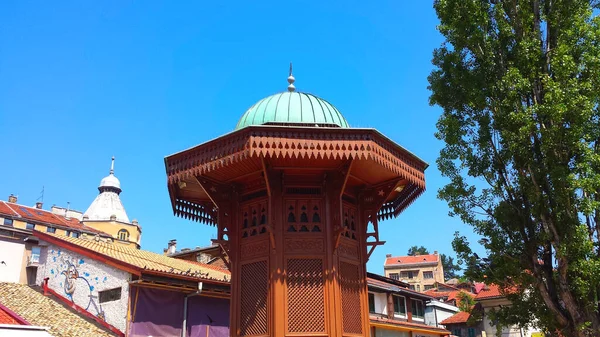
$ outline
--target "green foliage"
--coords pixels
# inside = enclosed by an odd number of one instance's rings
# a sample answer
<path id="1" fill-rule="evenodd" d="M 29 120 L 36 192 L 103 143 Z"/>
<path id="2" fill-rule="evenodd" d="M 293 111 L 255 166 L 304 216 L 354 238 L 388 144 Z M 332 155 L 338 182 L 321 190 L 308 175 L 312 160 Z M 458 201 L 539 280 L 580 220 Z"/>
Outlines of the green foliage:
<path id="1" fill-rule="evenodd" d="M 530 325 L 532 316 L 547 332 L 561 330 L 565 336 L 583 336 L 600 331 L 599 295 L 600 291 L 600 19 L 592 10 L 599 7 L 598 1 L 568 0 L 435 0 L 434 6 L 440 21 L 438 29 L 446 40 L 433 54 L 434 70 L 429 77 L 430 102 L 444 109 L 437 125 L 436 137 L 446 143 L 437 162 L 440 172 L 451 181 L 439 191 L 439 197 L 448 202 L 452 214 L 472 226 L 488 254 L 484 259 L 473 253 L 466 238 L 457 233 L 452 244 L 468 278 L 498 284 L 504 288 L 516 286 L 510 296 L 513 306 L 500 308 L 495 315 L 499 324 Z"/>
<path id="2" fill-rule="evenodd" d="M 460 277 L 459 273 L 461 269 L 459 265 L 454 263 L 454 258 L 441 253 L 440 258 L 443 266 L 444 272 L 444 279 L 447 280 Z"/>
<path id="3" fill-rule="evenodd" d="M 460 291 L 457 295 L 457 302 L 459 310 L 465 312 L 471 312 L 474 305 L 475 305 L 475 301 L 473 297 L 469 294 L 464 291 Z"/>
<path id="4" fill-rule="evenodd" d="M 429 253 L 429 251 L 424 246 L 416 247 L 418 246 L 413 246 L 411 247 L 410 247 L 407 253 L 408 256 L 413 256 L 418 254 L 421 255 L 428 255 Z"/>

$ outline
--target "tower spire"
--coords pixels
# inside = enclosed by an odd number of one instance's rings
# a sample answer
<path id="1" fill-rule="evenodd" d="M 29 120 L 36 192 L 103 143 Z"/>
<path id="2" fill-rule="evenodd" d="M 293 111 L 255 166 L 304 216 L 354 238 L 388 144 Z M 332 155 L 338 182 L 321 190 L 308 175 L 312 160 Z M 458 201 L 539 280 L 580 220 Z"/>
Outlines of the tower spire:
<path id="1" fill-rule="evenodd" d="M 294 85 L 295 79 L 292 73 L 292 63 L 290 62 L 289 76 L 287 79 L 288 83 L 289 83 L 288 87 L 288 91 L 290 92 L 294 92 L 295 91 L 295 87 Z"/>
<path id="2" fill-rule="evenodd" d="M 111 168 L 109 173 L 112 175 L 114 174 L 114 166 L 115 158 L 116 157 L 112 156 Z"/>

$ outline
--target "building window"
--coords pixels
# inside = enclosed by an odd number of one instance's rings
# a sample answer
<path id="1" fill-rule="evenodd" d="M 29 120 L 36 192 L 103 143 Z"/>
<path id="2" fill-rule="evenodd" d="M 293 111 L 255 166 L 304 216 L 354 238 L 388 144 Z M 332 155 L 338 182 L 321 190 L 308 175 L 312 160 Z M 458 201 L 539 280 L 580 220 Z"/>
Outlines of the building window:
<path id="1" fill-rule="evenodd" d="M 373 292 L 368 294 L 369 312 L 371 313 L 375 313 L 375 301 Z"/>
<path id="2" fill-rule="evenodd" d="M 431 271 L 426 271 L 424 272 L 423 273 L 423 278 L 426 279 L 433 279 L 433 272 Z"/>
<path id="3" fill-rule="evenodd" d="M 475 337 L 475 328 L 468 328 L 468 337 Z"/>
<path id="4" fill-rule="evenodd" d="M 29 230 L 34 230 L 35 228 L 35 224 L 31 223 L 26 223 L 26 229 Z"/>
<path id="5" fill-rule="evenodd" d="M 399 274 L 397 273 L 390 273 L 389 276 L 389 278 L 396 280 L 399 280 Z"/>
<path id="6" fill-rule="evenodd" d="M 398 315 L 406 315 L 406 307 L 405 298 L 400 296 L 393 295 L 393 297 L 394 313 Z"/>
<path id="7" fill-rule="evenodd" d="M 56 228 L 52 227 L 47 227 L 46 231 L 49 233 L 54 233 L 56 232 Z"/>
<path id="8" fill-rule="evenodd" d="M 127 230 L 123 229 L 120 229 L 118 233 L 118 239 L 124 241 L 128 241 L 129 239 L 129 232 Z"/>
<path id="9" fill-rule="evenodd" d="M 411 310 L 413 318 L 424 318 L 424 311 L 423 302 L 419 300 L 413 299 L 412 302 L 412 306 Z"/>
<path id="10" fill-rule="evenodd" d="M 65 234 L 68 238 L 71 234 L 71 231 L 67 230 L 66 229 Z"/>
<path id="11" fill-rule="evenodd" d="M 424 285 L 424 291 L 430 290 L 434 288 L 434 285 Z"/>
<path id="12" fill-rule="evenodd" d="M 421 287 L 418 283 L 416 286 L 416 291 L 420 291 L 419 292 L 421 291 Z"/>
<path id="13" fill-rule="evenodd" d="M 39 263 L 40 256 L 41 252 L 41 247 L 37 246 L 33 246 L 31 251 L 30 262 L 33 263 Z"/>
<path id="14" fill-rule="evenodd" d="M 81 233 L 76 232 L 72 232 L 71 235 L 71 237 L 75 238 L 79 238 L 80 234 Z"/>
<path id="15" fill-rule="evenodd" d="M 409 289 L 412 290 L 416 290 L 415 287 L 415 285 L 411 285 L 413 284 L 409 285 Z"/>
<path id="16" fill-rule="evenodd" d="M 4 218 L 3 224 L 6 226 L 8 226 L 12 227 L 13 225 L 13 221 L 12 219 Z"/>
<path id="17" fill-rule="evenodd" d="M 452 334 L 456 336 L 461 337 L 462 335 L 462 329 L 458 328 L 454 328 L 452 331 Z"/>
<path id="18" fill-rule="evenodd" d="M 118 288 L 110 289 L 109 290 L 99 291 L 99 303 L 103 303 L 117 300 L 121 299 L 121 287 Z"/>
<path id="19" fill-rule="evenodd" d="M 405 271 L 401 272 L 401 277 L 404 279 L 411 279 L 415 278 L 418 274 L 418 271 Z"/>

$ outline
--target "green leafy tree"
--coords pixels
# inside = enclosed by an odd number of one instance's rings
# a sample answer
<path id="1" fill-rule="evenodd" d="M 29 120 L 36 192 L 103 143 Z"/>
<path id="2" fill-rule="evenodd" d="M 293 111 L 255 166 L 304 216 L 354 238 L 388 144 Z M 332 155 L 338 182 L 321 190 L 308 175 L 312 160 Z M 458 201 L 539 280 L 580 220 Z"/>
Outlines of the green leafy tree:
<path id="1" fill-rule="evenodd" d="M 451 181 L 439 191 L 439 197 L 448 202 L 452 216 L 458 216 L 484 238 L 480 242 L 487 251 L 487 257 L 482 258 L 473 253 L 466 238 L 458 234 L 452 243 L 460 262 L 466 262 L 466 277 L 501 285 L 513 305 L 499 309 L 496 316 L 500 324 L 528 325 L 534 316 L 538 325 L 553 333 L 560 331 L 567 336 L 597 335 L 600 330 L 600 107 L 600 20 L 597 14 L 598 1 L 570 0 L 435 0 L 434 6 L 440 21 L 438 28 L 446 41 L 434 51 L 433 62 L 435 68 L 429 76 L 430 102 L 444 109 L 437 125 L 436 137 L 446 143 L 437 162 L 440 172 Z"/>
<path id="2" fill-rule="evenodd" d="M 471 312 L 473 307 L 475 304 L 475 299 L 469 294 L 464 291 L 460 291 L 457 295 L 457 305 L 460 311 L 467 312 Z"/>
<path id="3" fill-rule="evenodd" d="M 425 255 L 429 254 L 429 251 L 424 246 L 416 247 L 418 246 L 413 246 L 411 247 L 410 247 L 407 253 L 408 256 L 414 256 L 418 254 L 421 255 Z"/>
<path id="4" fill-rule="evenodd" d="M 441 253 L 440 257 L 442 264 L 444 272 L 444 276 L 445 280 L 447 280 L 460 277 L 459 273 L 461 269 L 459 265 L 454 263 L 454 258 Z"/>

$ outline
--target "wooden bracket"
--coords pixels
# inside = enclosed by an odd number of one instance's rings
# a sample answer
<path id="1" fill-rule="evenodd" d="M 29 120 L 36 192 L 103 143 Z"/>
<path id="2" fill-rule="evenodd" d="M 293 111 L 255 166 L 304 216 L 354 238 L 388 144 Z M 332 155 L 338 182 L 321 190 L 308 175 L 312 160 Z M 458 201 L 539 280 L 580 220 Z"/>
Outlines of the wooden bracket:
<path id="1" fill-rule="evenodd" d="M 212 242 L 219 245 L 222 251 L 227 255 L 227 259 L 223 259 L 229 270 L 231 270 L 231 266 L 230 247 L 229 242 L 225 240 L 212 239 L 211 242 Z"/>

